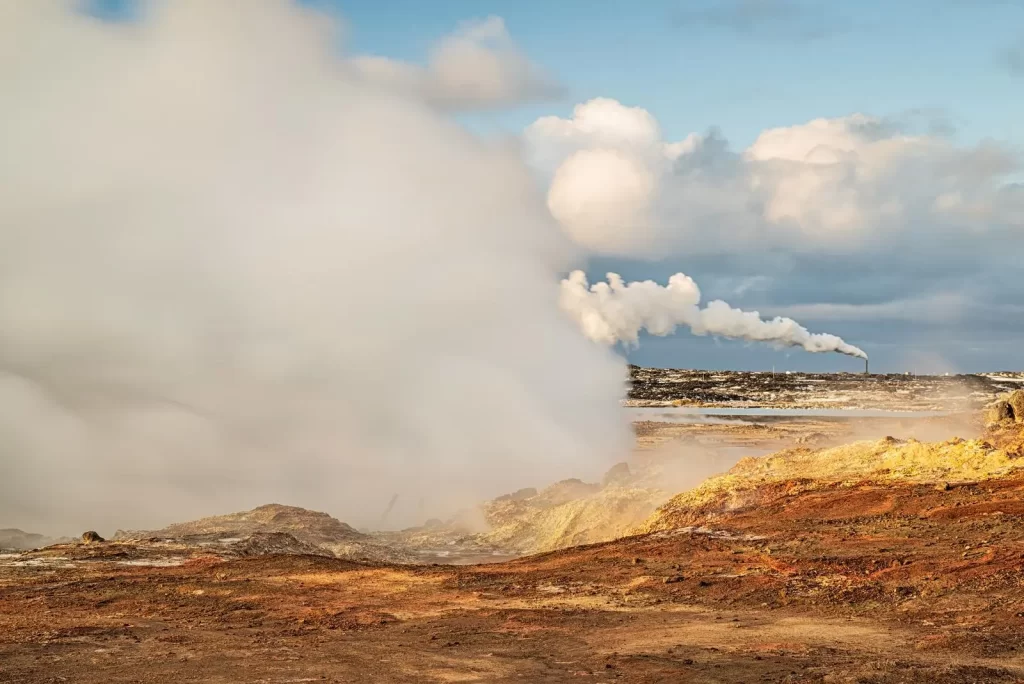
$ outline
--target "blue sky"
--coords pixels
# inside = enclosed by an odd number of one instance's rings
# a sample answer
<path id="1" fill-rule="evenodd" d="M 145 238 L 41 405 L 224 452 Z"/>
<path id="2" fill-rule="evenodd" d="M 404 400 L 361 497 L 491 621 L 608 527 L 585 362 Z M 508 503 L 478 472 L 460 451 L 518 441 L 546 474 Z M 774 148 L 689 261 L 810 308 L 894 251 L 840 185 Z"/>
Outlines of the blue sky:
<path id="1" fill-rule="evenodd" d="M 456 0 L 428 3 L 402 0 L 388 3 L 337 2 L 350 24 L 349 49 L 422 63 L 430 47 L 460 21 L 494 14 L 503 17 L 511 36 L 529 58 L 552 72 L 568 91 L 561 101 L 526 104 L 508 111 L 461 114 L 468 126 L 484 133 L 517 133 L 542 114 L 569 116 L 574 105 L 600 95 L 646 109 L 657 118 L 668 140 L 678 140 L 690 133 L 718 129 L 737 150 L 750 145 L 764 129 L 798 124 L 820 117 L 840 117 L 859 112 L 900 122 L 914 131 L 933 131 L 963 146 L 991 140 L 1010 150 L 1024 144 L 1024 79 L 1007 66 L 1004 55 L 1024 39 L 1024 1 L 915 0 L 802 3 L 783 0 L 661 0 L 643 3 L 563 1 L 556 3 Z M 773 304 L 807 301 L 807 291 L 820 290 L 818 301 L 851 302 L 882 301 L 904 291 L 957 290 L 969 272 L 921 260 L 893 278 L 893 262 L 872 270 L 870 263 L 840 260 L 813 278 L 779 278 L 774 292 L 736 296 L 718 282 L 757 275 L 757 260 L 673 255 L 654 262 L 612 257 L 593 260 L 591 275 L 614 269 L 629 278 L 663 278 L 680 269 L 695 276 L 709 296 L 721 296 L 736 305 L 770 311 Z M 994 315 L 976 321 L 969 316 L 954 323 L 843 321 L 808 323 L 809 328 L 826 328 L 861 345 L 876 357 L 876 370 L 936 372 L 977 371 L 1024 366 L 1024 356 L 1014 342 L 1021 328 Z M 681 334 L 668 339 L 647 338 L 628 356 L 637 363 L 712 367 L 842 369 L 859 365 L 853 360 Z"/>
<path id="2" fill-rule="evenodd" d="M 871 0 L 805 4 L 768 2 L 772 6 L 796 8 L 745 30 L 710 23 L 686 14 L 686 8 L 728 8 L 729 3 L 658 0 L 645 3 L 567 0 L 555 3 L 472 0 L 353 2 L 336 2 L 351 24 L 350 49 L 421 62 L 430 46 L 462 20 L 494 14 L 503 17 L 513 38 L 533 60 L 551 70 L 569 89 L 564 103 L 535 105 L 496 115 L 474 117 L 478 125 L 517 131 L 541 114 L 567 114 L 575 103 L 600 95 L 647 108 L 657 117 L 671 140 L 716 125 L 736 144 L 749 144 L 762 129 L 859 111 L 888 117 L 919 111 L 947 118 L 963 139 L 998 138 L 1024 140 L 1024 86 L 998 63 L 999 50 L 1019 39 L 1024 30 L 1024 2 L 932 0 Z M 807 38 L 806 31 L 821 30 L 821 36 Z M 829 10 L 807 9 L 826 4 Z"/>

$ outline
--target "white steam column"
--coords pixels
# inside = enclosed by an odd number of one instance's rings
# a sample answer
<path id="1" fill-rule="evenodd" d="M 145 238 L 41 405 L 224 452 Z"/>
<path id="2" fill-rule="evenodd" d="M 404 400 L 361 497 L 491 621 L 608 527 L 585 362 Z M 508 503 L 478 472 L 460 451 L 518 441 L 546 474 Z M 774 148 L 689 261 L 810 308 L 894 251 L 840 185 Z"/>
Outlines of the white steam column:
<path id="1" fill-rule="evenodd" d="M 811 353 L 834 352 L 864 359 L 867 373 L 867 354 L 859 348 L 849 344 L 837 336 L 825 333 L 812 333 L 792 319 L 783 317 L 763 320 L 758 312 L 741 311 L 720 300 L 711 301 L 704 308 L 700 308 L 701 292 L 693 279 L 681 273 L 671 276 L 667 285 L 662 286 L 650 280 L 626 283 L 617 273 L 607 273 L 607 281 L 589 285 L 585 273 L 577 269 L 561 282 L 560 307 L 576 322 L 587 337 L 593 341 L 609 345 L 620 344 L 636 347 L 641 329 L 652 335 L 665 336 L 673 334 L 679 326 L 686 326 L 694 335 L 715 335 L 728 338 L 764 342 L 775 345 L 800 347 Z"/>

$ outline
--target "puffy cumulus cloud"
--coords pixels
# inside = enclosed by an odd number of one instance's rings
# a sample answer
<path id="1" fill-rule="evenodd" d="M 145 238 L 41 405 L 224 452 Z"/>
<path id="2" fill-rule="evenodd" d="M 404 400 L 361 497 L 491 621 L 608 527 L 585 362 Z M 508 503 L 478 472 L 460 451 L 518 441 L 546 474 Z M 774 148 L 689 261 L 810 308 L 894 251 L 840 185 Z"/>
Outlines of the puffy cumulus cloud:
<path id="1" fill-rule="evenodd" d="M 574 153 L 559 167 L 554 176 L 549 194 L 549 206 L 553 214 L 563 225 L 569 236 L 580 244 L 606 252 L 631 254 L 635 249 L 646 249 L 658 242 L 657 217 L 652 215 L 652 206 L 659 192 L 659 173 L 634 157 L 615 149 L 585 149 Z M 604 187 L 606 192 L 593 194 L 593 187 Z"/>
<path id="2" fill-rule="evenodd" d="M 597 98 L 575 106 L 571 120 L 553 116 L 541 117 L 526 129 L 527 139 L 540 145 L 560 144 L 567 148 L 590 147 L 600 144 L 611 146 L 621 146 L 633 149 L 658 146 L 662 136 L 658 122 L 649 112 L 639 107 L 629 107 L 609 98 Z"/>
<path id="3" fill-rule="evenodd" d="M 485 145 L 410 95 L 373 88 L 352 75 L 337 47 L 331 19 L 286 0 L 253 3 L 171 0 L 150 6 L 138 22 L 107 23 L 74 11 L 75 1 L 0 2 L 0 368 L 0 521 L 46 532 L 160 525 L 178 519 L 278 501 L 327 510 L 357 524 L 375 522 L 394 493 L 399 495 L 392 522 L 410 524 L 483 497 L 564 477 L 597 475 L 629 441 L 618 407 L 625 371 L 622 360 L 586 340 L 558 308 L 559 278 L 573 263 L 574 249 L 553 224 L 529 171 L 512 149 Z"/>
<path id="4" fill-rule="evenodd" d="M 562 88 L 546 71 L 529 60 L 516 45 L 510 36 L 502 18 L 493 16 L 481 20 L 464 22 L 451 34 L 440 40 L 430 52 L 427 65 L 423 66 L 379 56 L 356 56 L 348 62 L 359 77 L 374 85 L 407 93 L 415 93 L 437 107 L 448 110 L 472 110 L 510 106 L 530 101 L 551 99 L 562 95 Z"/>
<path id="5" fill-rule="evenodd" d="M 941 136 L 909 134 L 883 120 L 859 114 L 764 131 L 748 149 L 736 153 L 716 131 L 675 142 L 665 140 L 655 119 L 647 112 L 605 98 L 578 105 L 570 119 L 544 117 L 527 127 L 524 136 L 534 164 L 551 179 L 548 206 L 572 239 L 597 254 L 655 258 L 681 252 L 716 253 L 781 248 L 800 253 L 875 251 L 896 245 L 928 248 L 984 238 L 990 243 L 1024 238 L 1024 195 L 1005 181 L 1020 167 L 1014 153 L 991 142 L 964 148 Z"/>
<path id="6" fill-rule="evenodd" d="M 551 174 L 547 207 L 577 243 L 598 252 L 631 255 L 657 248 L 661 231 L 656 210 L 662 183 L 671 170 L 672 160 L 681 148 L 662 142 L 662 135 L 656 119 L 643 108 L 625 106 L 612 99 L 598 98 L 576 106 L 571 120 L 552 116 L 539 118 L 524 131 L 527 147 L 535 166 Z"/>

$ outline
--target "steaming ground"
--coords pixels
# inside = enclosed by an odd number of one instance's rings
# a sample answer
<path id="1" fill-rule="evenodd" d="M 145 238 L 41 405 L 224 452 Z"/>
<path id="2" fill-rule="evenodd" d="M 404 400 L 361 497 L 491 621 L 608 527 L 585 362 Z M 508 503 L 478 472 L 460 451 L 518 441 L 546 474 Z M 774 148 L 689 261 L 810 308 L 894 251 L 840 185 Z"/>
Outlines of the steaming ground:
<path id="1" fill-rule="evenodd" d="M 0 59 L 0 107 L 0 351 L 0 518 L 18 527 L 53 534 L 80 525 L 145 527 L 282 500 L 329 510 L 356 525 L 374 522 L 391 496 L 400 495 L 391 519 L 409 524 L 518 487 L 573 476 L 597 476 L 628 446 L 629 428 L 617 405 L 625 372 L 624 362 L 583 338 L 558 308 L 558 281 L 579 256 L 557 229 L 516 152 L 471 138 L 414 94 L 372 84 L 338 52 L 333 20 L 285 0 L 235 5 L 188 0 L 153 4 L 138 23 L 101 22 L 78 13 L 71 2 L 0 3 L 0 50 L 16 50 L 18 60 Z"/>
<path id="2" fill-rule="evenodd" d="M 663 289 L 651 282 L 589 286 L 579 270 L 593 246 L 573 232 L 558 178 L 545 199 L 516 146 L 480 141 L 441 112 L 484 107 L 524 97 L 547 97 L 559 89 L 514 47 L 500 19 L 462 26 L 436 50 L 427 69 L 414 69 L 386 60 L 352 59 L 339 49 L 335 19 L 287 0 L 233 6 L 192 0 L 148 4 L 137 22 L 105 22 L 83 14 L 71 0 L 0 3 L 0 46 L 18 59 L 0 59 L 0 150 L 0 467 L 0 519 L 7 525 L 55 535 L 80 526 L 154 528 L 179 520 L 284 501 L 330 512 L 359 527 L 378 525 L 387 501 L 389 525 L 409 525 L 448 515 L 512 490 L 573 478 L 595 481 L 630 449 L 628 418 L 619 408 L 627 366 L 605 344 L 636 342 L 640 330 L 666 335 L 682 324 L 694 332 L 863 356 L 863 351 L 830 334 L 812 334 L 790 318 L 769 320 L 715 301 L 699 309 L 700 289 L 682 274 Z M 558 171 L 592 174 L 596 168 L 575 163 Z M 601 206 L 584 207 L 588 221 Z"/>
<path id="3" fill-rule="evenodd" d="M 288 0 L 236 5 L 187 0 L 145 4 L 138 21 L 112 22 L 85 15 L 72 0 L 0 4 L 0 44 L 18 58 L 0 61 L 0 150 L 0 452 L 7 475 L 0 484 L 0 517 L 24 528 L 56 533 L 87 517 L 97 526 L 145 527 L 281 500 L 332 511 L 355 525 L 373 525 L 388 500 L 392 524 L 414 524 L 514 489 L 571 477 L 595 478 L 628 451 L 628 420 L 618 408 L 626 368 L 622 359 L 590 340 L 635 342 L 639 329 L 664 335 L 685 324 L 691 331 L 863 356 L 863 352 L 830 335 L 812 334 L 788 318 L 765 321 L 716 301 L 698 310 L 699 289 L 682 275 L 668 290 L 642 284 L 571 293 L 561 278 L 588 257 L 563 232 L 517 147 L 473 138 L 442 112 L 552 95 L 558 86 L 518 51 L 499 18 L 463 25 L 439 45 L 425 70 L 385 59 L 353 58 L 338 49 L 336 19 Z"/>

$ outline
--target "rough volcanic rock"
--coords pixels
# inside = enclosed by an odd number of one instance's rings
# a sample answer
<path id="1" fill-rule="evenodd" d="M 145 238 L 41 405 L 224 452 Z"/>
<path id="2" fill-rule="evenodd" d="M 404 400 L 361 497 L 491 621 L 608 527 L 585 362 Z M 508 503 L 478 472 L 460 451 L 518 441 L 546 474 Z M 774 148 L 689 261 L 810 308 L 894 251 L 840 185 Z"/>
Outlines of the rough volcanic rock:
<path id="1" fill-rule="evenodd" d="M 233 554 L 244 557 L 260 556 L 280 554 L 299 555 L 312 555 L 333 557 L 333 553 L 314 545 L 305 543 L 298 540 L 290 534 L 281 532 L 271 532 L 267 533 L 255 533 L 240 541 L 229 544 L 225 549 Z"/>
<path id="2" fill-rule="evenodd" d="M 175 540 L 183 544 L 245 555 L 294 554 L 321 555 L 356 560 L 410 563 L 421 562 L 415 555 L 383 543 L 379 539 L 359 532 L 350 526 L 324 513 L 291 506 L 268 504 L 249 511 L 210 517 L 188 522 L 174 524 L 160 530 L 150 531 L 118 531 L 114 540 Z"/>
<path id="3" fill-rule="evenodd" d="M 100 543 L 106 540 L 95 531 L 87 531 L 81 535 L 81 542 L 85 544 L 96 543 Z"/>
<path id="4" fill-rule="evenodd" d="M 1006 400 L 1013 412 L 1013 417 L 1017 423 L 1024 423 L 1024 390 L 1016 390 L 1009 395 Z"/>
<path id="5" fill-rule="evenodd" d="M 298 541 L 316 546 L 320 544 L 369 540 L 368 536 L 325 513 L 313 511 L 298 507 L 275 504 L 268 504 L 248 511 L 209 517 L 187 522 L 173 524 L 160 530 L 150 531 L 118 531 L 114 539 L 135 538 L 180 538 L 204 536 L 230 538 L 237 537 L 241 538 L 260 533 L 288 533 Z"/>
<path id="6" fill-rule="evenodd" d="M 994 402 L 987 407 L 985 417 L 986 424 L 996 424 L 1008 420 L 1013 420 L 1015 416 L 1014 410 L 1008 400 L 1000 399 Z"/>
<path id="7" fill-rule="evenodd" d="M 610 540 L 624 535 L 649 516 L 666 497 L 665 492 L 655 489 L 616 486 L 596 490 L 574 498 L 564 498 L 553 504 L 539 496 L 533 499 L 518 503 L 516 507 L 491 504 L 485 506 L 487 520 L 493 527 L 481 538 L 495 547 L 527 553 L 546 551 Z"/>

